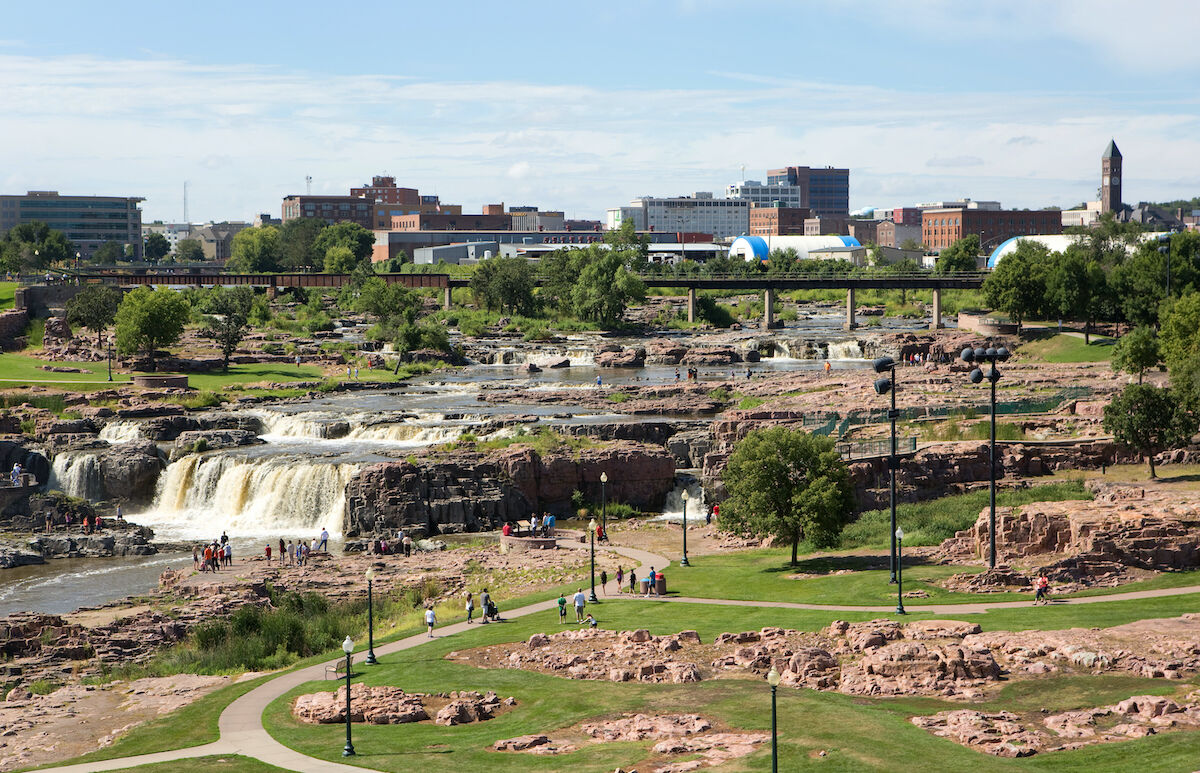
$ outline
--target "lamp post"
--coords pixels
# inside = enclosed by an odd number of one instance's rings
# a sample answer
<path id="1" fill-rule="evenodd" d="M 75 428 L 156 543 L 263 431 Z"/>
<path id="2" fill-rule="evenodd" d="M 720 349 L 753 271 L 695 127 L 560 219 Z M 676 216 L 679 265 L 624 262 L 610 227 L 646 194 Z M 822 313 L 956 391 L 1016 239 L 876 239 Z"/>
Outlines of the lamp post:
<path id="1" fill-rule="evenodd" d="M 351 655 L 354 646 L 349 634 L 342 643 L 342 649 L 346 656 L 346 742 L 341 756 L 346 757 L 355 755 L 355 751 L 352 743 L 351 734 L 351 695 L 350 691 L 351 681 Z"/>
<path id="2" fill-rule="evenodd" d="M 682 519 L 683 543 L 683 555 L 679 566 L 690 566 L 687 553 L 687 508 L 689 499 L 689 495 L 685 488 L 681 495 L 683 506 L 682 511 L 683 521 Z"/>
<path id="3" fill-rule="evenodd" d="M 606 472 L 601 472 L 600 479 L 602 486 L 602 525 L 605 535 L 607 535 L 606 508 L 606 485 L 608 477 Z"/>
<path id="4" fill-rule="evenodd" d="M 1008 360 L 1010 353 L 1006 348 L 979 347 L 973 349 L 968 347 L 962 350 L 961 359 L 966 362 L 978 364 L 971 372 L 969 377 L 972 383 L 979 384 L 985 377 L 981 367 L 984 362 L 991 364 L 986 377 L 990 384 L 990 434 L 989 455 L 990 489 L 989 530 L 990 534 L 989 568 L 995 568 L 997 544 L 996 527 L 996 469 L 995 465 L 996 425 L 996 384 L 1000 377 L 996 363 Z"/>
<path id="5" fill-rule="evenodd" d="M 368 586 L 368 633 L 369 639 L 368 650 L 368 654 L 364 662 L 367 665 L 376 665 L 377 661 L 373 649 L 373 580 L 376 575 L 375 567 L 369 567 L 365 574 Z"/>
<path id="6" fill-rule="evenodd" d="M 874 389 L 879 395 L 890 394 L 890 407 L 887 415 L 890 422 L 891 433 L 890 437 L 891 441 L 889 460 L 890 480 L 890 529 L 892 536 L 889 559 L 890 569 L 890 583 L 897 583 L 897 544 L 895 539 L 896 523 L 896 481 L 897 459 L 897 423 L 898 415 L 896 401 L 895 360 L 890 357 L 881 357 L 873 361 L 874 371 L 879 374 L 889 373 L 874 382 Z"/>
<path id="7" fill-rule="evenodd" d="M 901 615 L 907 614 L 903 605 L 902 586 L 902 561 L 901 556 L 903 533 L 903 529 L 898 527 L 894 533 L 897 546 L 897 603 L 896 614 Z"/>
<path id="8" fill-rule="evenodd" d="M 598 603 L 598 599 L 595 593 L 595 544 L 596 522 L 594 518 L 589 521 L 590 547 L 590 563 L 591 585 L 589 603 Z"/>
<path id="9" fill-rule="evenodd" d="M 780 675 L 776 668 L 772 666 L 766 677 L 767 681 L 771 688 L 771 715 L 772 719 L 771 730 L 772 765 L 771 769 L 773 773 L 778 773 L 777 732 L 777 706 L 776 702 L 777 688 L 780 682 Z"/>
<path id="10" fill-rule="evenodd" d="M 108 374 L 108 381 L 113 382 L 112 371 L 112 346 L 113 336 L 109 335 L 107 338 L 107 352 Z"/>

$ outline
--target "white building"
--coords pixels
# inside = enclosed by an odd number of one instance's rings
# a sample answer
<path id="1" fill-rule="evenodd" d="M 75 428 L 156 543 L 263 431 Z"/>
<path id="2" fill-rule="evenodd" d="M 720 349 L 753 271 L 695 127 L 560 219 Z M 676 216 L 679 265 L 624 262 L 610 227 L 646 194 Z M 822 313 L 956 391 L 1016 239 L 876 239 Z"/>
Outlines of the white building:
<path id="1" fill-rule="evenodd" d="M 627 206 L 607 210 L 606 227 L 611 230 L 619 227 L 624 220 L 633 219 L 635 230 L 645 231 L 711 234 L 716 239 L 735 237 L 749 232 L 750 199 L 715 199 L 712 193 L 699 192 L 690 197 L 657 198 L 645 197 L 634 200 Z"/>
<path id="2" fill-rule="evenodd" d="M 778 206 L 793 208 L 801 208 L 801 193 L 802 189 L 798 186 L 785 184 L 764 184 L 758 181 L 748 180 L 727 186 L 726 199 L 743 199 L 760 206 L 772 206 L 778 202 Z"/>
<path id="3" fill-rule="evenodd" d="M 997 211 L 1001 210 L 1001 203 L 998 201 L 976 201 L 969 198 L 965 198 L 960 200 L 919 203 L 915 206 L 921 210 L 932 209 L 974 209 L 986 211 Z"/>
<path id="4" fill-rule="evenodd" d="M 1080 209 L 1064 210 L 1061 214 L 1063 227 L 1089 227 L 1098 222 L 1100 214 L 1100 201 L 1090 201 L 1086 203 L 1084 208 Z"/>
<path id="5" fill-rule="evenodd" d="M 180 240 L 189 238 L 193 227 L 190 223 L 169 223 L 155 222 L 150 224 L 143 223 L 141 229 L 143 242 L 152 233 L 162 234 L 168 241 L 170 245 L 170 252 L 174 253 Z"/>

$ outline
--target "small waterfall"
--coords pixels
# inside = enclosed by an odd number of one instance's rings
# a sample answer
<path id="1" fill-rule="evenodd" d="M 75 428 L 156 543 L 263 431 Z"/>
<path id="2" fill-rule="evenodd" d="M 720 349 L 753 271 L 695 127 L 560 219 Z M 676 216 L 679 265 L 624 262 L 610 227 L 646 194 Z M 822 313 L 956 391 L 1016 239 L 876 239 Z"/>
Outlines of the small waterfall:
<path id="1" fill-rule="evenodd" d="M 102 479 L 99 454 L 92 452 L 62 453 L 54 457 L 48 489 L 62 491 L 71 496 L 96 501 L 104 498 L 105 491 Z"/>
<path id="2" fill-rule="evenodd" d="M 355 427 L 347 434 L 347 439 L 410 444 L 414 446 L 432 445 L 452 441 L 471 428 L 467 426 L 453 426 L 447 425 L 429 426 L 412 423 L 401 422 L 399 423 L 380 423 Z"/>
<path id="3" fill-rule="evenodd" d="M 257 411 L 253 413 L 262 421 L 263 436 L 317 439 L 334 439 L 346 436 L 350 431 L 351 426 L 348 420 L 321 412 L 287 413 L 276 411 Z"/>
<path id="4" fill-rule="evenodd" d="M 345 486 L 361 467 L 357 464 L 331 463 L 288 455 L 249 457 L 231 453 L 191 454 L 168 466 L 159 480 L 154 506 L 138 518 L 138 522 L 153 526 L 173 539 L 208 538 L 223 531 L 241 537 L 275 535 L 307 535 L 317 532 L 323 526 L 334 532 L 341 532 Z"/>
<path id="5" fill-rule="evenodd" d="M 664 521 L 674 523 L 682 523 L 684 510 L 683 492 L 687 491 L 688 497 L 686 501 L 687 519 L 689 525 L 704 523 L 707 511 L 704 491 L 699 482 L 691 475 L 677 476 L 677 486 L 667 495 L 661 515 L 651 519 L 653 521 Z"/>
<path id="6" fill-rule="evenodd" d="M 99 434 L 99 438 L 113 444 L 120 444 L 135 441 L 141 439 L 141 423 L 136 421 L 111 421 L 104 426 Z"/>
<path id="7" fill-rule="evenodd" d="M 566 351 L 564 356 L 570 361 L 571 366 L 593 367 L 595 365 L 593 348 L 589 346 L 569 346 Z"/>
<path id="8" fill-rule="evenodd" d="M 834 342 L 829 342 L 828 347 L 828 359 L 834 360 L 863 359 L 863 352 L 859 342 L 854 340 L 850 341 Z"/>

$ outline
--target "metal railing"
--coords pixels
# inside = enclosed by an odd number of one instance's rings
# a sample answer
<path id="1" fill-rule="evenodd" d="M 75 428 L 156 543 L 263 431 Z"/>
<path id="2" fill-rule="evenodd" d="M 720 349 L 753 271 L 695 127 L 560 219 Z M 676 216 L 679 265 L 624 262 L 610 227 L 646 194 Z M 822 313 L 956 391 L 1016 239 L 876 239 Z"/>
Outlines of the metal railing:
<path id="1" fill-rule="evenodd" d="M 841 457 L 847 461 L 858 459 L 876 458 L 891 455 L 891 443 L 890 438 L 872 440 L 848 442 L 838 442 L 835 447 Z M 897 454 L 912 453 L 916 451 L 917 441 L 916 435 L 897 439 Z"/>

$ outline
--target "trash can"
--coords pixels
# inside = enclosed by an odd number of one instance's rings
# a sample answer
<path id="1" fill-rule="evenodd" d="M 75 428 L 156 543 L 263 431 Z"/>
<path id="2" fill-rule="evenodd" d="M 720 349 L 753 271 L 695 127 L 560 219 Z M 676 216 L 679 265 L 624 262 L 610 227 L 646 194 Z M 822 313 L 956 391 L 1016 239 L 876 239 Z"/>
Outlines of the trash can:
<path id="1" fill-rule="evenodd" d="M 650 583 L 649 579 L 644 578 L 640 580 L 641 594 L 645 595 L 649 593 Z"/>
<path id="2" fill-rule="evenodd" d="M 656 579 L 656 593 L 661 596 L 665 596 L 667 591 L 666 586 L 666 580 L 663 575 L 659 574 Z"/>

